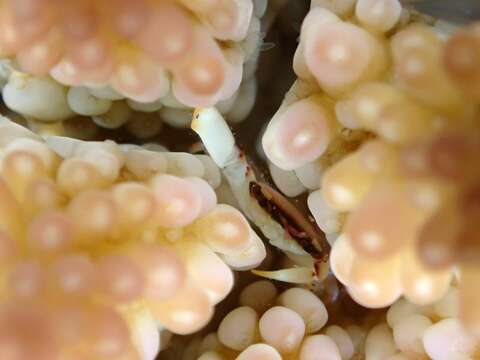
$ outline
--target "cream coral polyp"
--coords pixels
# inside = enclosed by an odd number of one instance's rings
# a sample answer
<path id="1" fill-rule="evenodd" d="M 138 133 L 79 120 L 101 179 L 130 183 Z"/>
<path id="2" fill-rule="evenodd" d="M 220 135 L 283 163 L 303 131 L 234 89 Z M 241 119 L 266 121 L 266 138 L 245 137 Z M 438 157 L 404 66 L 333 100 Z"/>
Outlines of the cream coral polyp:
<path id="1" fill-rule="evenodd" d="M 216 332 L 197 336 L 184 347 L 183 359 L 220 360 L 292 359 L 299 360 L 350 360 L 357 359 L 390 360 L 425 359 L 441 360 L 454 359 L 472 359 L 478 356 L 479 346 L 478 339 L 467 332 L 459 320 L 458 289 L 456 285 L 448 286 L 445 294 L 430 305 L 416 305 L 403 298 L 397 301 L 385 311 L 368 313 L 356 318 L 345 318 L 320 300 L 318 295 L 300 287 L 293 287 L 280 293 L 270 281 L 262 280 L 250 284 L 241 291 L 239 302 L 240 306 L 232 310 L 222 319 Z"/>
<path id="2" fill-rule="evenodd" d="M 173 154 L 148 151 L 141 148 L 123 149 L 113 142 L 86 142 L 65 138 L 50 137 L 45 140 L 2 117 L 0 200 L 1 226 L 0 241 L 2 288 L 0 310 L 0 352 L 2 359 L 28 359 L 34 354 L 40 359 L 74 359 L 84 356 L 90 358 L 153 359 L 158 349 L 158 330 L 165 329 L 182 335 L 201 329 L 210 319 L 215 305 L 229 293 L 233 285 L 233 273 L 222 257 L 227 256 L 246 268 L 257 266 L 265 255 L 265 248 L 241 213 L 229 206 L 217 204 L 215 191 L 206 180 L 177 170 L 176 175 L 166 170 L 181 160 Z M 186 154 L 184 160 L 199 166 L 204 174 L 202 162 L 192 155 Z"/>
<path id="3" fill-rule="evenodd" d="M 340 352 L 335 342 L 328 336 L 318 334 L 328 321 L 328 313 L 323 303 L 316 295 L 302 288 L 291 288 L 280 294 L 272 283 L 263 279 L 245 287 L 240 295 L 240 306 L 229 312 L 220 323 L 217 332 L 208 334 L 200 343 L 193 358 L 202 360 L 227 359 L 249 360 L 258 359 L 310 359 L 313 354 L 321 354 L 326 359 L 340 359 Z M 350 342 L 347 346 L 353 355 L 353 344 L 345 330 L 339 328 L 340 337 L 346 337 Z M 339 332 L 335 327 L 330 327 L 327 331 Z M 323 349 L 318 353 L 319 348 Z"/>
<path id="4" fill-rule="evenodd" d="M 126 0 L 78 1 L 61 2 L 50 0 L 36 1 L 2 1 L 0 12 L 1 24 L 0 49 L 3 57 L 15 57 L 23 71 L 37 75 L 50 75 L 60 83 L 71 86 L 110 86 L 124 96 L 140 102 L 152 102 L 172 92 L 177 100 L 188 106 L 206 106 L 231 97 L 238 88 L 242 77 L 242 66 L 249 58 L 253 50 L 239 45 L 247 38 L 252 18 L 256 20 L 253 1 L 224 0 L 212 1 L 177 1 L 173 0 L 137 1 Z"/>
<path id="5" fill-rule="evenodd" d="M 456 285 L 452 285 L 441 299 L 427 306 L 418 306 L 401 299 L 393 304 L 386 313 L 386 323 L 379 324 L 372 329 L 367 338 L 367 348 L 379 358 L 384 358 L 400 360 L 414 358 L 427 358 L 438 360 L 457 358 L 474 358 L 478 357 L 479 346 L 478 339 L 466 330 L 459 318 L 460 305 L 458 301 L 458 289 Z M 381 341 L 384 346 L 379 346 Z"/>
<path id="6" fill-rule="evenodd" d="M 347 288 L 354 300 L 366 307 L 384 307 L 390 305 L 403 295 L 411 302 L 419 305 L 432 304 L 443 297 L 456 272 L 459 279 L 460 319 L 470 331 L 478 332 L 477 291 L 472 288 L 478 273 L 478 253 L 476 247 L 478 228 L 471 219 L 477 213 L 479 174 L 473 158 L 480 148 L 477 81 L 479 40 L 478 25 L 462 28 L 451 34 L 443 32 L 441 25 L 431 26 L 409 17 L 409 9 L 402 9 L 399 1 L 359 1 L 352 3 L 348 10 L 341 11 L 329 2 L 314 2 L 304 22 L 293 66 L 298 78 L 269 124 L 262 139 L 263 147 L 268 158 L 276 167 L 297 178 L 303 189 L 315 190 L 308 196 L 308 205 L 319 226 L 333 243 L 330 264 L 335 275 Z M 291 142 L 283 141 L 288 135 Z"/>

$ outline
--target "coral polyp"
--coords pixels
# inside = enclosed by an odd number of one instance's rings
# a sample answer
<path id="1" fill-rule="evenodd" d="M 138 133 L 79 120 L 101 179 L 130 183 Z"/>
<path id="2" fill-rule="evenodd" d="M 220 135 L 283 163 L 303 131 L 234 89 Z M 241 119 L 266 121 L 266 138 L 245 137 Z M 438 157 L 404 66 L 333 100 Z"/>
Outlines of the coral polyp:
<path id="1" fill-rule="evenodd" d="M 298 78 L 269 124 L 262 139 L 263 149 L 278 174 L 273 179 L 287 191 L 296 189 L 294 180 L 283 184 L 279 174 L 288 174 L 304 187 L 297 194 L 310 190 L 308 205 L 319 226 L 333 243 L 330 264 L 334 275 L 344 284 L 355 301 L 364 306 L 377 308 L 389 306 L 403 295 L 411 302 L 418 305 L 432 304 L 443 297 L 455 276 L 459 278 L 460 320 L 469 330 L 478 333 L 477 291 L 472 289 L 478 275 L 477 251 L 478 227 L 470 219 L 475 216 L 480 175 L 473 159 L 480 149 L 478 99 L 475 78 L 478 71 L 478 25 L 473 25 L 448 34 L 440 24 L 433 27 L 412 14 L 397 1 L 359 1 L 345 13 L 334 7 L 314 2 L 304 21 L 293 67 Z"/>
<path id="2" fill-rule="evenodd" d="M 228 0 L 199 2 L 162 0 L 158 1 L 95 1 L 60 1 L 4 1 L 1 8 L 2 27 L 0 45 L 3 56 L 15 56 L 23 71 L 38 75 L 51 74 L 56 80 L 66 85 L 102 86 L 110 85 L 122 95 L 141 102 L 152 102 L 167 94 L 171 85 L 176 98 L 190 106 L 212 103 L 230 97 L 239 85 L 243 64 L 253 50 L 246 51 L 240 45 L 248 36 L 254 10 L 254 2 Z M 224 48 L 218 42 L 231 42 L 231 46 Z"/>
<path id="3" fill-rule="evenodd" d="M 377 313 L 367 314 L 359 318 L 347 317 L 325 304 L 317 295 L 303 288 L 294 287 L 280 293 L 272 283 L 262 280 L 250 284 L 242 290 L 238 306 L 223 317 L 216 331 L 198 336 L 184 346 L 184 359 L 216 360 L 295 359 L 301 360 L 380 359 L 389 360 L 475 358 L 478 354 L 478 345 L 476 339 L 462 329 L 458 317 L 457 287 L 451 286 L 443 297 L 430 306 L 416 306 L 404 299 L 395 302 L 386 313 Z"/>
<path id="4" fill-rule="evenodd" d="M 59 137 L 49 137 L 45 140 L 3 117 L 1 123 L 2 166 L 0 183 L 1 239 L 3 293 L 0 305 L 0 351 L 3 359 L 27 359 L 34 353 L 41 359 L 68 359 L 83 356 L 94 359 L 113 357 L 125 359 L 153 359 L 160 347 L 158 331 L 164 329 L 180 334 L 191 333 L 203 327 L 211 318 L 214 306 L 229 293 L 233 285 L 233 274 L 229 265 L 246 269 L 257 266 L 265 256 L 265 248 L 242 214 L 232 206 L 219 204 L 212 186 L 219 186 L 214 167 L 206 173 L 202 157 L 183 153 L 167 153 L 150 151 L 138 146 L 122 147 L 111 141 L 89 142 Z"/>
<path id="5" fill-rule="evenodd" d="M 156 128 L 141 134 L 140 138 L 155 137 L 163 122 L 176 128 L 188 127 L 193 107 L 217 105 L 232 123 L 243 121 L 252 110 L 257 89 L 255 73 L 264 35 L 275 10 L 267 10 L 267 0 L 238 0 L 192 1 L 175 0 L 67 1 L 44 0 L 38 1 L 3 1 L 0 6 L 0 72 L 2 95 L 7 108 L 25 117 L 30 128 L 38 128 L 37 122 L 58 123 L 65 120 L 74 121 L 77 116 L 86 117 L 100 127 L 108 129 L 131 128 L 137 117 L 149 118 L 150 123 L 157 123 Z M 68 135 L 60 129 L 56 129 L 59 134 Z M 129 131 L 136 137 L 139 132 Z M 265 15 L 268 21 L 260 22 Z"/>

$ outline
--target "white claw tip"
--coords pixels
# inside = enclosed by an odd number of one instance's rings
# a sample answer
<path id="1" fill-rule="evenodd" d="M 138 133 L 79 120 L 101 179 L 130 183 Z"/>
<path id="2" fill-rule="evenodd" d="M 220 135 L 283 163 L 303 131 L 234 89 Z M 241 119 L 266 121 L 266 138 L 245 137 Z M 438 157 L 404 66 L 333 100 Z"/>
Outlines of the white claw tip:
<path id="1" fill-rule="evenodd" d="M 235 141 L 232 133 L 221 113 L 214 107 L 210 107 L 208 108 L 197 108 L 194 112 L 191 127 L 200 137 L 208 152 L 216 164 L 220 167 L 227 165 L 233 154 L 235 149 Z"/>

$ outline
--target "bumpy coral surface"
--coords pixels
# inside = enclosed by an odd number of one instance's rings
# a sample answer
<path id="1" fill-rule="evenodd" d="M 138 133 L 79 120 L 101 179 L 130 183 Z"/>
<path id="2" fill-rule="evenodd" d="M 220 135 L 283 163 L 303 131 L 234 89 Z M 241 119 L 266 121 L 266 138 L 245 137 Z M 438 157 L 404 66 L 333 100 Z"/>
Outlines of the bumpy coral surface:
<path id="1" fill-rule="evenodd" d="M 238 87 L 241 77 L 241 66 L 258 44 L 249 44 L 250 48 L 240 46 L 241 42 L 246 40 L 254 12 L 253 1 L 224 0 L 204 1 L 175 1 L 171 0 L 139 1 L 124 0 L 120 1 L 72 1 L 2 1 L 1 13 L 2 23 L 0 46 L 4 56 L 14 56 L 25 71 L 42 75 L 49 73 L 61 83 L 69 85 L 110 85 L 121 94 L 142 102 L 154 101 L 167 94 L 171 85 L 176 98 L 190 106 L 206 103 L 229 97 Z M 265 10 L 265 2 L 261 1 L 256 10 L 259 15 Z M 255 32 L 259 32 L 258 18 L 255 18 Z"/>
<path id="2" fill-rule="evenodd" d="M 252 283 L 239 294 L 239 305 L 222 319 L 216 332 L 180 340 L 173 352 L 178 360 L 373 360 L 474 359 L 479 357 L 480 319 L 480 265 L 480 174 L 477 155 L 480 151 L 480 24 L 453 30 L 403 7 L 401 0 L 313 0 L 303 24 L 292 67 L 298 78 L 260 139 L 272 179 L 282 193 L 291 198 L 306 193 L 310 217 L 263 181 L 237 146 L 223 115 L 233 123 L 244 119 L 254 104 L 256 89 L 255 73 L 267 0 L 0 0 L 0 81 L 3 103 L 37 134 L 0 117 L 0 360 L 154 359 L 172 334 L 187 335 L 202 329 L 212 318 L 215 306 L 233 289 L 234 271 L 256 268 L 266 256 L 266 247 L 247 222 L 246 215 L 282 253 L 272 267 L 290 267 L 276 271 L 254 271 L 258 276 L 311 285 L 279 291 L 273 283 L 263 280 Z M 189 127 L 193 107 L 197 108 L 192 126 L 202 140 L 191 148 L 209 152 L 211 156 L 169 152 L 159 145 L 119 145 L 112 141 L 90 142 L 54 135 L 70 135 L 84 139 L 97 138 L 97 125 L 109 129 L 124 128 L 138 139 L 152 138 L 162 130 L 162 123 L 179 128 Z M 348 300 L 353 313 L 358 304 L 375 310 L 361 309 L 362 316 L 340 311 Z M 218 204 L 217 197 L 233 205 Z"/>
<path id="3" fill-rule="evenodd" d="M 357 319 L 335 315 L 331 319 L 324 303 L 313 293 L 303 288 L 293 287 L 280 293 L 270 281 L 262 280 L 253 283 L 244 288 L 239 297 L 239 306 L 224 316 L 216 332 L 196 337 L 185 345 L 181 356 L 182 360 L 225 360 L 229 359 L 242 360 L 278 360 L 282 359 L 295 360 L 397 360 L 428 359 L 439 360 L 476 358 L 479 353 L 478 339 L 465 331 L 458 318 L 459 308 L 456 286 L 451 286 L 440 300 L 428 306 L 417 306 L 403 298 L 394 303 L 386 312 L 368 314 Z"/>
<path id="4" fill-rule="evenodd" d="M 8 108 L 26 117 L 28 121 L 57 122 L 79 116 L 88 117 L 101 128 L 116 129 L 135 121 L 137 117 L 155 118 L 159 128 L 163 122 L 174 127 L 189 127 L 192 107 L 217 105 L 232 123 L 244 120 L 252 109 L 257 90 L 254 76 L 265 26 L 260 21 L 267 10 L 267 0 L 194 0 L 103 0 L 57 1 L 53 0 L 9 1 L 0 2 L 0 74 L 3 99 Z"/>
<path id="5" fill-rule="evenodd" d="M 479 344 L 477 338 L 465 330 L 459 318 L 458 287 L 451 286 L 442 299 L 430 305 L 422 306 L 415 305 L 404 299 L 400 299 L 389 308 L 386 315 L 386 323 L 379 324 L 371 330 L 367 338 L 367 343 L 375 358 L 387 358 L 393 360 L 416 359 L 423 359 L 428 358 L 436 360 L 459 359 L 473 359 L 479 356 Z"/>
<path id="6" fill-rule="evenodd" d="M 431 26 L 410 16 L 397 0 L 342 2 L 346 9 L 338 9 L 328 1 L 313 2 L 313 6 L 303 23 L 299 45 L 294 60 L 294 68 L 298 79 L 263 135 L 263 148 L 274 170 L 273 176 L 280 188 L 294 195 L 310 190 L 308 205 L 318 224 L 332 242 L 331 267 L 338 279 L 346 285 L 354 300 L 367 307 L 384 307 L 392 304 L 402 295 L 417 305 L 433 304 L 445 295 L 455 273 L 459 276 L 460 318 L 470 331 L 480 332 L 480 317 L 477 304 L 480 294 L 475 285 L 479 280 L 478 253 L 478 214 L 480 175 L 475 158 L 480 148 L 480 120 L 478 89 L 480 35 L 477 24 L 448 34 L 440 27 Z"/>
<path id="7" fill-rule="evenodd" d="M 220 173 L 208 156 L 150 151 L 138 146 L 120 146 L 111 141 L 101 142 L 87 142 L 59 137 L 49 137 L 45 140 L 3 117 L 0 121 L 1 140 L 0 205 L 1 222 L 0 241 L 2 292 L 0 307 L 0 359 L 76 359 L 86 357 L 90 359 L 153 359 L 159 348 L 159 329 L 167 329 L 173 333 L 186 334 L 198 330 L 209 321 L 215 305 L 228 294 L 233 284 L 233 273 L 229 266 L 245 268 L 257 266 L 265 256 L 265 248 L 242 214 L 231 206 L 218 204 L 214 188 L 220 184 Z"/>
<path id="8" fill-rule="evenodd" d="M 328 314 L 325 306 L 319 298 L 309 291 L 302 288 L 292 288 L 279 295 L 275 286 L 270 281 L 262 280 L 253 283 L 244 288 L 239 297 L 240 306 L 228 313 L 222 320 L 216 333 L 207 334 L 201 341 L 194 341 L 186 349 L 192 354 L 191 359 L 212 360 L 240 359 L 244 360 L 263 359 L 267 360 L 294 359 L 313 359 L 311 355 L 324 356 L 320 359 L 341 359 L 340 350 L 336 341 L 343 341 L 342 347 L 352 356 L 356 350 L 349 334 L 343 329 L 337 326 L 324 327 L 328 320 Z M 320 334 L 322 328 L 324 333 Z"/>

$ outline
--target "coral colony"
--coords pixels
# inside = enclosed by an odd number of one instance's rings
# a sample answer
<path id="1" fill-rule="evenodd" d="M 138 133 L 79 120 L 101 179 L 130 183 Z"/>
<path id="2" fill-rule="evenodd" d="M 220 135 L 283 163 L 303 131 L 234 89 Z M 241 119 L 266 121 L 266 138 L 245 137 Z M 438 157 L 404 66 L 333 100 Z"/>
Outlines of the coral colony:
<path id="1" fill-rule="evenodd" d="M 0 317 L 0 359 L 29 359 L 33 352 L 38 359 L 113 358 L 126 359 L 153 358 L 159 348 L 159 331 L 163 328 L 178 334 L 191 333 L 206 325 L 212 315 L 214 306 L 228 294 L 233 285 L 232 269 L 256 267 L 265 257 L 265 247 L 241 213 L 230 205 L 218 204 L 214 188 L 220 185 L 220 174 L 208 156 L 183 153 L 153 152 L 139 146 L 122 148 L 112 141 L 89 142 L 54 136 L 43 139 L 4 118 L 0 124 L 2 137 L 2 178 L 0 185 L 2 229 L 0 235 L 4 294 Z"/>
<path id="2" fill-rule="evenodd" d="M 0 360 L 155 360 L 464 360 L 480 358 L 480 195 L 480 23 L 461 26 L 441 21 L 415 11 L 407 0 L 312 0 L 298 27 L 297 49 L 290 60 L 296 78 L 275 113 L 265 120 L 250 116 L 247 122 L 266 122 L 264 130 L 241 140 L 259 150 L 255 155 L 237 144 L 233 129 L 248 117 L 257 98 L 256 71 L 264 37 L 288 4 L 285 0 L 5 0 L 0 2 L 0 83 L 2 90 L 0 133 Z M 160 133 L 167 137 L 185 136 L 191 140 L 182 152 L 172 152 L 155 138 Z"/>
<path id="3" fill-rule="evenodd" d="M 237 359 L 241 360 L 252 359 L 272 360 L 289 359 L 312 360 L 373 359 L 406 360 L 411 359 L 471 359 L 475 351 L 476 340 L 463 331 L 456 315 L 458 309 L 454 298 L 458 289 L 451 287 L 444 298 L 433 306 L 425 307 L 416 306 L 403 299 L 393 304 L 383 318 L 370 318 L 368 327 L 365 323 L 356 323 L 351 319 L 342 319 L 340 326 L 335 318 L 331 320 L 327 309 L 323 302 L 311 292 L 301 287 L 293 287 L 280 294 L 272 283 L 264 279 L 250 284 L 241 291 L 239 299 L 240 306 L 229 312 L 220 323 L 216 331 L 197 336 L 183 347 L 196 359 L 206 360 Z M 449 342 L 458 344 L 455 349 L 449 346 Z"/>
<path id="4" fill-rule="evenodd" d="M 249 0 L 152 0 L 103 0 L 99 1 L 81 0 L 56 1 L 52 0 L 9 0 L 1 2 L 0 15 L 0 56 L 4 58 L 0 77 L 4 83 L 3 98 L 7 107 L 29 118 L 46 122 L 56 122 L 78 116 L 88 116 L 101 127 L 118 128 L 136 118 L 139 113 L 155 113 L 157 122 L 164 121 L 179 127 L 189 127 L 192 107 L 218 105 L 233 122 L 243 121 L 252 106 L 256 91 L 255 71 L 263 28 L 261 20 L 266 10 L 266 0 L 253 2 Z"/>

